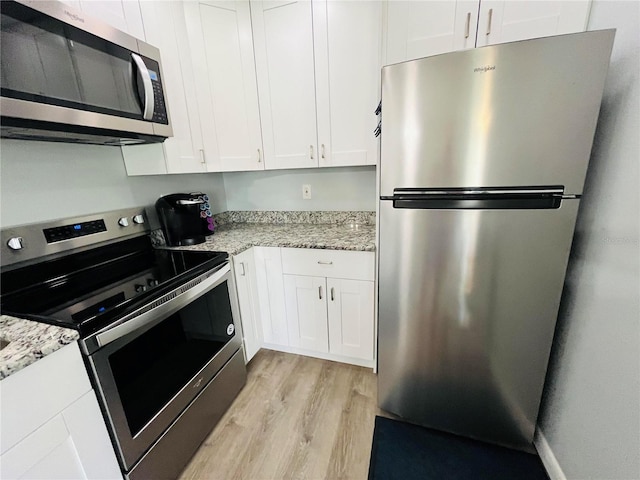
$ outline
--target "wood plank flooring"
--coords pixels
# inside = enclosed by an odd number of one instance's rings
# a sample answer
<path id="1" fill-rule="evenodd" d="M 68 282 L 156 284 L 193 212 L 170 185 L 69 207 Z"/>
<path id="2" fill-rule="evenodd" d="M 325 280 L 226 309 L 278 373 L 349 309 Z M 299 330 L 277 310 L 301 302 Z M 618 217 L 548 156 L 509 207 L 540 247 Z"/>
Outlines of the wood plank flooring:
<path id="1" fill-rule="evenodd" d="M 293 479 L 346 479 L 363 480 L 367 478 L 375 415 L 380 414 L 376 404 L 376 377 L 370 369 L 268 350 L 261 350 L 248 365 L 248 379 L 247 384 L 220 422 L 201 446 L 181 475 L 180 479 L 245 479 L 250 480 Z"/>

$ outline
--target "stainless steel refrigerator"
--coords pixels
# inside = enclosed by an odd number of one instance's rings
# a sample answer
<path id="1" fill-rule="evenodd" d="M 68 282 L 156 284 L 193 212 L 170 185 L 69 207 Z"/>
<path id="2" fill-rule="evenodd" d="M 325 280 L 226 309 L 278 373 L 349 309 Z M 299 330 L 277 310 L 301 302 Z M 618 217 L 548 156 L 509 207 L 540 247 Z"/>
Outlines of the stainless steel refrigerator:
<path id="1" fill-rule="evenodd" d="M 382 128 L 380 182 L 378 392 L 379 406 L 412 422 L 524 450 L 531 448 L 578 209 L 592 146 L 615 30 L 605 30 L 523 41 L 440 55 L 384 67 L 382 75 Z"/>

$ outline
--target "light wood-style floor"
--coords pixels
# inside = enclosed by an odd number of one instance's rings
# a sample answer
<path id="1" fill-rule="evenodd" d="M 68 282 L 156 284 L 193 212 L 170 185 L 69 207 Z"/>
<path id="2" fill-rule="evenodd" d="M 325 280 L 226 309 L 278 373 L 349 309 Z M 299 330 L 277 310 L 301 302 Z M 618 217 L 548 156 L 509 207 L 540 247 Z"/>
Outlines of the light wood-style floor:
<path id="1" fill-rule="evenodd" d="M 245 479 L 249 480 L 274 479 L 352 479 L 363 480 L 367 478 L 375 415 L 380 413 L 376 405 L 376 377 L 370 369 L 268 350 L 261 350 L 248 365 L 248 382 L 225 415 L 200 448 L 182 474 L 181 479 Z"/>

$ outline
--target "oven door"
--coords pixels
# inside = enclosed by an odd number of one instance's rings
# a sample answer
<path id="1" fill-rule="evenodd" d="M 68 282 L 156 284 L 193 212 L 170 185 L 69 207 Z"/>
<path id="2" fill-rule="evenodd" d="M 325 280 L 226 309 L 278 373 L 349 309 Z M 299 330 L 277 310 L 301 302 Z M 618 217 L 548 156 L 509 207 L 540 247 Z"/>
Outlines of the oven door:
<path id="1" fill-rule="evenodd" d="M 228 263 L 194 286 L 179 295 L 170 294 L 155 302 L 158 306 L 110 329 L 96 333 L 95 339 L 102 348 L 89 355 L 89 362 L 116 446 L 123 468 L 128 471 L 154 443 L 241 346 L 241 333 L 235 329 L 239 319 L 234 282 Z"/>

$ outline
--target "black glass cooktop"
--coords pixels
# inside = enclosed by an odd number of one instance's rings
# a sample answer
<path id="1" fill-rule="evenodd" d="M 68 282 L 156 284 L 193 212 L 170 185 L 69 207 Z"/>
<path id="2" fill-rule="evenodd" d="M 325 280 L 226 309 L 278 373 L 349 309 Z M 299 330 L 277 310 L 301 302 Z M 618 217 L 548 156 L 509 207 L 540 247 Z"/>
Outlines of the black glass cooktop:
<path id="1" fill-rule="evenodd" d="M 226 252 L 177 251 L 153 249 L 147 236 L 132 239 L 12 270 L 1 272 L 1 283 L 0 308 L 3 313 L 77 329 L 83 337 L 104 327 L 146 303 L 176 288 L 201 274 L 226 262 L 228 257 Z"/>

